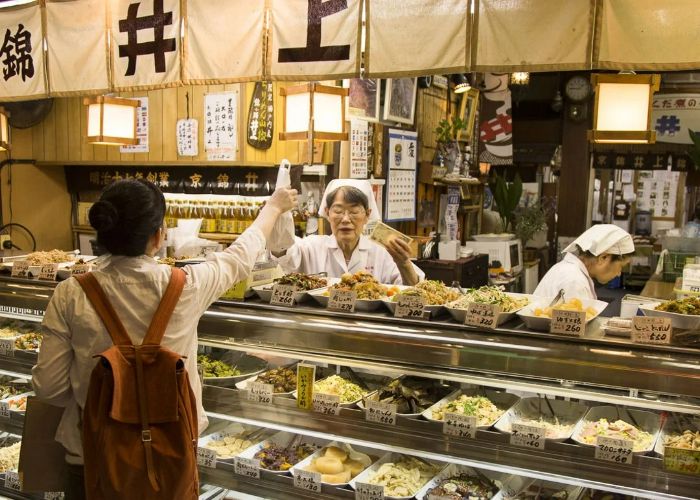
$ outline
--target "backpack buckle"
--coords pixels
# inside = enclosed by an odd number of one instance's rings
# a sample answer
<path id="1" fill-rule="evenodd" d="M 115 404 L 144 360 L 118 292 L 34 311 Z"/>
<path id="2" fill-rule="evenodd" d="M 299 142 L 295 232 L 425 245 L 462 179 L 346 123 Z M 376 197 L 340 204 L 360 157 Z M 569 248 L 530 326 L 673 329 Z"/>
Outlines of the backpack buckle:
<path id="1" fill-rule="evenodd" d="M 151 431 L 149 430 L 142 430 L 142 442 L 151 442 L 152 440 L 151 435 Z"/>

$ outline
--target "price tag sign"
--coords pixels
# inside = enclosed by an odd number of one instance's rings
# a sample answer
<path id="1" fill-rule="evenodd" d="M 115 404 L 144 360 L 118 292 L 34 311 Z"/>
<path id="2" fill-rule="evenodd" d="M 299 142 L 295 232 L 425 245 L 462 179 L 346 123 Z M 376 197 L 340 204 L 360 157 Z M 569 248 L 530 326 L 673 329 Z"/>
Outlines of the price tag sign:
<path id="1" fill-rule="evenodd" d="M 15 339 L 0 339 L 0 355 L 5 356 L 13 356 L 15 348 Z"/>
<path id="2" fill-rule="evenodd" d="M 21 491 L 21 482 L 18 473 L 14 471 L 7 471 L 5 478 L 5 488 L 17 491 Z"/>
<path id="3" fill-rule="evenodd" d="M 333 310 L 344 312 L 354 312 L 357 299 L 357 293 L 354 291 L 331 289 L 327 308 Z"/>
<path id="4" fill-rule="evenodd" d="M 4 418 L 9 419 L 11 415 L 10 414 L 10 409 L 9 402 L 4 401 L 0 401 L 0 418 Z"/>
<path id="5" fill-rule="evenodd" d="M 205 378 L 204 375 L 204 366 L 201 364 L 197 364 L 197 369 L 200 379 L 200 380 L 203 384 Z"/>
<path id="6" fill-rule="evenodd" d="M 363 483 L 355 483 L 355 500 L 384 500 L 384 486 L 375 484 Z"/>
<path id="7" fill-rule="evenodd" d="M 82 264 L 75 264 L 71 269 L 71 276 L 76 276 L 86 274 L 92 271 L 92 264 L 88 263 L 84 263 Z"/>
<path id="8" fill-rule="evenodd" d="M 689 474 L 700 475 L 700 450 L 694 450 L 671 447 L 664 447 L 664 469 Z"/>
<path id="9" fill-rule="evenodd" d="M 465 324 L 470 326 L 486 328 L 496 328 L 498 316 L 502 310 L 496 305 L 492 304 L 470 303 L 468 306 L 467 313 L 465 317 Z"/>
<path id="10" fill-rule="evenodd" d="M 618 439 L 600 436 L 597 439 L 597 443 L 595 451 L 595 459 L 613 462 L 621 464 L 632 464 L 633 440 Z"/>
<path id="11" fill-rule="evenodd" d="M 197 461 L 198 465 L 205 467 L 214 468 L 216 467 L 217 457 L 215 451 L 207 448 L 201 447 L 197 447 Z"/>
<path id="12" fill-rule="evenodd" d="M 477 426 L 477 417 L 464 415 L 455 413 L 444 413 L 443 433 L 447 435 L 462 438 L 466 438 L 471 439 L 475 438 Z"/>
<path id="13" fill-rule="evenodd" d="M 29 278 L 29 270 L 30 264 L 26 261 L 14 261 L 13 264 L 11 274 L 12 277 L 25 278 Z"/>
<path id="14" fill-rule="evenodd" d="M 296 470 L 294 474 L 294 487 L 317 493 L 321 493 L 321 473 L 317 472 L 312 472 L 301 470 Z"/>
<path id="15" fill-rule="evenodd" d="M 58 268 L 58 263 L 52 264 L 46 264 L 41 266 L 38 278 L 41 280 L 51 281 L 55 281 L 57 276 Z"/>
<path id="16" fill-rule="evenodd" d="M 585 332 L 586 322 L 586 311 L 573 311 L 557 309 L 553 309 L 550 325 L 550 333 L 567 335 L 572 336 L 583 336 Z"/>
<path id="17" fill-rule="evenodd" d="M 62 492 L 45 492 L 44 495 L 44 500 L 51 500 L 64 499 L 65 497 L 64 493 Z"/>
<path id="18" fill-rule="evenodd" d="M 274 388 L 274 384 L 267 384 L 260 382 L 252 382 L 249 387 L 248 398 L 249 400 L 265 404 L 272 404 Z"/>
<path id="19" fill-rule="evenodd" d="M 510 444 L 520 446 L 528 447 L 543 450 L 545 446 L 545 442 L 546 430 L 544 426 L 520 424 L 518 423 L 512 423 L 512 433 L 510 439 Z"/>
<path id="20" fill-rule="evenodd" d="M 256 459 L 245 458 L 241 457 L 234 457 L 234 467 L 235 473 L 247 477 L 256 479 L 260 479 L 260 461 Z"/>
<path id="21" fill-rule="evenodd" d="M 633 318 L 632 333 L 632 341 L 636 343 L 663 345 L 670 345 L 672 337 L 672 325 L 671 318 L 665 317 L 648 317 L 636 316 Z"/>
<path id="22" fill-rule="evenodd" d="M 419 319 L 423 318 L 425 303 L 425 299 L 421 296 L 401 294 L 398 295 L 396 307 L 394 312 L 394 316 L 400 318 L 408 318 Z"/>
<path id="23" fill-rule="evenodd" d="M 389 425 L 396 425 L 397 404 L 378 402 L 379 401 L 366 400 L 365 405 L 366 409 L 365 414 L 366 420 L 369 421 Z"/>
<path id="24" fill-rule="evenodd" d="M 313 409 L 313 388 L 315 380 L 315 374 L 316 366 L 299 363 L 297 366 L 297 407 L 303 409 L 309 410 Z"/>
<path id="25" fill-rule="evenodd" d="M 336 395 L 313 393 L 313 410 L 316 412 L 328 415 L 338 415 L 340 411 L 340 397 Z"/>
<path id="26" fill-rule="evenodd" d="M 297 291 L 297 287 L 290 285 L 286 285 L 274 284 L 270 304 L 275 305 L 289 307 L 293 307 L 295 304 L 294 295 Z"/>

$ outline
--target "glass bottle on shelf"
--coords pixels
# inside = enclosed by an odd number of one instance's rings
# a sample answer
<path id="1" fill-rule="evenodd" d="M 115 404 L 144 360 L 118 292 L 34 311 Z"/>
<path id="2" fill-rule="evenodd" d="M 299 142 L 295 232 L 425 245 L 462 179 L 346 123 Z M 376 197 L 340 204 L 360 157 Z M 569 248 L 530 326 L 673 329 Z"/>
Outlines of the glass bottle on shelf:
<path id="1" fill-rule="evenodd" d="M 217 209 L 216 232 L 221 233 L 226 233 L 226 202 L 220 201 L 222 202 L 218 202 Z"/>

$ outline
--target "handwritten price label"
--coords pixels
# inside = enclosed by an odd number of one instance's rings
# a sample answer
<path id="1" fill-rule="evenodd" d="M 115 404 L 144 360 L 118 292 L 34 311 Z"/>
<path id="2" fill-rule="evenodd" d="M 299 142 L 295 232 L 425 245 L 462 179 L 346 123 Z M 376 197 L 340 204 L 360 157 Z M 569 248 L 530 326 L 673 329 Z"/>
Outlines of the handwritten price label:
<path id="1" fill-rule="evenodd" d="M 585 332 L 586 322 L 586 311 L 573 311 L 558 309 L 552 309 L 552 318 L 550 324 L 550 333 L 567 335 L 572 336 L 583 336 Z"/>
<path id="2" fill-rule="evenodd" d="M 301 470 L 296 470 L 294 476 L 294 487 L 306 490 L 311 492 L 318 493 L 321 491 L 321 473 Z"/>
<path id="3" fill-rule="evenodd" d="M 58 263 L 52 264 L 46 264 L 41 266 L 40 268 L 39 277 L 38 275 L 39 280 L 54 281 L 56 280 L 58 269 Z"/>
<path id="4" fill-rule="evenodd" d="M 83 263 L 85 264 L 75 264 L 71 269 L 71 276 L 76 276 L 86 274 L 92 271 L 92 264 L 88 263 Z"/>
<path id="5" fill-rule="evenodd" d="M 44 500 L 51 500 L 64 499 L 65 497 L 64 493 L 62 492 L 45 492 L 44 495 Z"/>
<path id="6" fill-rule="evenodd" d="M 14 471 L 6 471 L 5 482 L 4 484 L 6 488 L 17 491 L 21 491 L 21 482 L 18 473 Z"/>
<path id="7" fill-rule="evenodd" d="M 252 382 L 249 389 L 248 398 L 249 400 L 265 404 L 272 404 L 274 388 L 273 384 L 267 384 L 260 382 Z"/>
<path id="8" fill-rule="evenodd" d="M 0 418 L 4 418 L 8 419 L 11 417 L 10 410 L 9 402 L 5 401 L 0 401 Z"/>
<path id="9" fill-rule="evenodd" d="M 335 395 L 316 393 L 313 396 L 313 411 L 328 415 L 338 415 L 340 411 L 340 396 Z"/>
<path id="10" fill-rule="evenodd" d="M 313 409 L 313 389 L 315 378 L 316 365 L 307 365 L 300 363 L 297 366 L 297 408 L 309 410 Z"/>
<path id="11" fill-rule="evenodd" d="M 455 413 L 444 413 L 443 433 L 447 435 L 462 438 L 466 438 L 471 439 L 475 438 L 477 426 L 477 417 L 464 415 Z"/>
<path id="12" fill-rule="evenodd" d="M 15 339 L 0 339 L 0 355 L 5 356 L 13 356 L 15 348 Z"/>
<path id="13" fill-rule="evenodd" d="M 671 318 L 665 317 L 646 317 L 637 316 L 633 317 L 632 336 L 633 342 L 637 343 L 661 345 L 670 345 L 672 337 L 672 325 Z"/>
<path id="14" fill-rule="evenodd" d="M 375 422 L 388 425 L 396 425 L 397 404 L 378 402 L 380 401 L 367 400 L 365 402 L 366 408 L 365 417 L 367 421 Z"/>
<path id="15" fill-rule="evenodd" d="M 260 479 L 260 461 L 256 459 L 245 458 L 241 457 L 234 457 L 234 469 L 235 473 L 243 476 L 256 479 Z"/>
<path id="16" fill-rule="evenodd" d="M 465 324 L 471 326 L 485 328 L 495 328 L 497 325 L 497 320 L 501 310 L 497 305 L 492 304 L 470 303 L 468 306 L 467 313 L 465 317 Z"/>
<path id="17" fill-rule="evenodd" d="M 12 277 L 25 278 L 29 278 L 29 270 L 30 264 L 26 261 L 14 261 L 13 264 L 11 274 Z"/>
<path id="18" fill-rule="evenodd" d="M 365 483 L 359 483 L 359 482 L 355 484 L 355 500 L 384 500 L 384 486 L 380 485 Z"/>
<path id="19" fill-rule="evenodd" d="M 510 444 L 517 446 L 522 446 L 536 449 L 543 450 L 545 446 L 545 442 L 546 430 L 544 426 L 520 424 L 518 423 L 512 423 L 512 433 L 510 439 Z"/>
<path id="20" fill-rule="evenodd" d="M 700 450 L 693 450 L 670 447 L 664 447 L 664 465 L 665 469 L 677 472 L 688 474 L 700 475 Z"/>
<path id="21" fill-rule="evenodd" d="M 423 318 L 425 303 L 425 299 L 421 296 L 400 294 L 397 299 L 396 307 L 394 312 L 394 316 L 400 318 L 406 318 L 419 319 Z"/>
<path id="22" fill-rule="evenodd" d="M 357 299 L 357 293 L 354 291 L 331 289 L 327 308 L 333 310 L 344 312 L 354 312 Z"/>
<path id="23" fill-rule="evenodd" d="M 297 291 L 296 287 L 292 285 L 284 285 L 274 284 L 270 304 L 288 307 L 292 307 L 295 305 L 295 301 L 294 296 Z"/>
<path id="24" fill-rule="evenodd" d="M 197 461 L 198 465 L 205 467 L 216 468 L 217 456 L 215 451 L 207 448 L 201 447 L 197 447 Z"/>
<path id="25" fill-rule="evenodd" d="M 597 439 L 597 443 L 595 451 L 595 459 L 624 464 L 632 464 L 633 440 L 618 439 L 600 436 Z"/>

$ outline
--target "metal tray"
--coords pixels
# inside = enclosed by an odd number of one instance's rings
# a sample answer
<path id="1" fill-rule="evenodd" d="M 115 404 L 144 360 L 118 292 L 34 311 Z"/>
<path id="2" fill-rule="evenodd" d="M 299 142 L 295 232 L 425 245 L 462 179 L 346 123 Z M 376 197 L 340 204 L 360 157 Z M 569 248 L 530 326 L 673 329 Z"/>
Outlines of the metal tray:
<path id="1" fill-rule="evenodd" d="M 525 298 L 528 299 L 529 303 L 521 308 L 513 311 L 499 313 L 496 320 L 496 326 L 499 326 L 504 323 L 515 317 L 518 312 L 532 303 L 532 296 L 528 294 L 514 293 L 507 293 L 508 296 L 519 299 Z M 450 306 L 448 303 L 445 307 L 453 318 L 460 323 L 464 323 L 466 318 L 467 313 L 467 309 L 458 309 Z"/>
<path id="2" fill-rule="evenodd" d="M 665 442 L 668 435 L 675 434 L 682 434 L 684 430 L 700 431 L 700 416 L 694 416 L 682 414 L 669 413 L 659 435 L 654 448 L 655 453 L 663 457 L 664 455 Z"/>
<path id="3" fill-rule="evenodd" d="M 300 462 L 293 466 L 290 471 L 294 477 L 296 470 L 300 469 L 304 469 L 311 464 L 314 459 L 323 456 L 325 448 L 334 446 L 341 448 L 347 451 L 348 444 L 336 441 L 333 441 L 326 446 Z M 378 460 L 378 450 L 372 448 L 361 446 L 353 446 L 352 450 L 368 455 L 372 461 L 368 467 L 369 467 Z M 342 487 L 348 485 L 350 481 L 342 483 L 330 483 L 326 482 L 322 483 L 337 487 Z M 363 473 L 364 469 L 363 470 L 356 477 Z"/>
<path id="4" fill-rule="evenodd" d="M 542 415 L 546 421 L 553 421 L 549 406 L 540 398 L 523 398 L 505 413 L 494 426 L 499 432 L 512 433 L 512 423 L 521 423 L 523 419 L 531 420 L 538 420 Z M 581 404 L 563 400 L 547 399 L 552 408 L 561 425 L 570 425 L 568 432 L 557 436 L 552 437 L 546 436 L 545 439 L 553 441 L 561 442 L 570 438 L 576 426 L 580 420 L 588 411 L 588 407 Z"/>
<path id="5" fill-rule="evenodd" d="M 580 435 L 586 422 L 596 421 L 603 418 L 609 421 L 614 421 L 620 419 L 634 425 L 631 416 L 632 416 L 642 430 L 651 434 L 652 438 L 650 445 L 644 450 L 633 452 L 633 454 L 638 455 L 646 454 L 654 449 L 660 430 L 660 418 L 657 414 L 645 411 L 613 406 L 598 406 L 590 408 L 585 417 L 581 419 L 574 430 L 571 439 L 582 446 L 593 447 L 597 445 L 587 443 L 582 439 Z"/>
<path id="6" fill-rule="evenodd" d="M 426 410 L 421 414 L 425 419 L 436 422 L 443 422 L 444 420 L 433 418 L 433 411 L 437 410 L 447 403 L 457 399 L 460 395 L 475 396 L 483 395 L 493 402 L 496 407 L 504 412 L 492 422 L 482 425 L 477 425 L 478 428 L 485 429 L 492 426 L 515 404 L 521 399 L 517 396 L 509 393 L 497 391 L 489 389 L 483 390 L 479 388 L 472 388 L 474 389 L 458 390 L 447 396 Z"/>
<path id="7" fill-rule="evenodd" d="M 553 298 L 534 297 L 529 305 L 517 312 L 517 314 L 524 322 L 527 328 L 542 331 L 549 331 L 552 318 L 544 316 L 536 316 L 533 309 L 547 307 Z M 587 324 L 601 314 L 608 305 L 608 303 L 603 301 L 590 299 L 581 299 L 584 310 L 589 307 L 593 307 L 597 313 L 592 317 L 586 319 Z"/>
<path id="8" fill-rule="evenodd" d="M 455 464 L 449 464 L 443 470 L 427 483 L 426 487 L 421 489 L 420 493 L 415 495 L 416 500 L 428 500 L 430 491 L 439 485 L 442 480 L 462 474 L 466 474 L 478 477 L 474 469 L 468 466 Z M 496 493 L 489 500 L 500 500 L 507 498 L 502 489 L 502 485 L 509 480 L 510 476 L 507 474 L 494 471 L 484 470 L 480 470 L 481 474 L 493 482 Z"/>
<path id="9" fill-rule="evenodd" d="M 269 443 L 273 443 L 279 446 L 284 446 L 290 444 L 295 438 L 295 434 L 287 432 L 279 432 L 251 447 L 246 450 L 237 456 L 244 458 L 254 459 L 256 453 L 264 448 Z M 301 444 L 309 444 L 319 449 L 328 445 L 328 441 L 315 437 L 303 436 L 298 442 Z M 270 472 L 274 474 L 287 474 L 290 470 L 283 470 L 277 471 L 264 468 L 261 463 L 260 470 Z"/>

